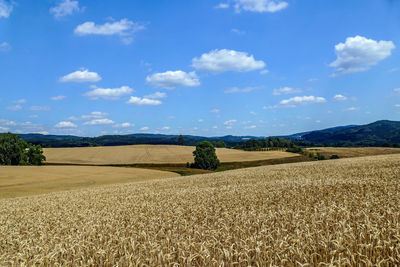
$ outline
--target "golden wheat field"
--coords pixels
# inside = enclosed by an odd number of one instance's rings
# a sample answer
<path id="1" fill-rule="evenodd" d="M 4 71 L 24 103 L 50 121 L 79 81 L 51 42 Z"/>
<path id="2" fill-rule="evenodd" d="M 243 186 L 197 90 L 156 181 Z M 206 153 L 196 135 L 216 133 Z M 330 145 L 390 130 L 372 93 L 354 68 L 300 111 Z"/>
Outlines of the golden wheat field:
<path id="1" fill-rule="evenodd" d="M 145 163 L 155 164 L 166 163 L 180 163 L 193 162 L 193 152 L 196 147 L 187 146 L 165 145 L 132 145 L 130 146 L 98 147 L 70 148 L 45 148 L 44 153 L 48 163 L 92 164 L 122 164 Z M 232 149 L 221 148 L 217 148 L 216 153 L 221 162 L 251 161 L 281 158 L 298 156 L 298 155 L 281 151 L 265 151 L 261 152 L 253 151 L 244 151 Z"/>
<path id="2" fill-rule="evenodd" d="M 99 266 L 263 266 L 271 265 L 280 266 L 394 266 L 400 263 L 400 154 L 267 166 L 209 174 L 99 187 L 52 193 L 43 195 L 0 200 L 0 266 L 38 265 L 49 266 L 74 266 L 78 265 Z"/>
<path id="3" fill-rule="evenodd" d="M 396 154 L 400 154 L 400 148 L 380 147 L 317 147 L 313 148 L 307 148 L 306 150 L 310 152 L 319 153 L 329 158 L 332 155 L 337 155 L 341 158 L 355 157 L 368 156 L 377 155 Z"/>
<path id="4" fill-rule="evenodd" d="M 84 166 L 0 166 L 0 198 L 6 198 L 47 193 L 49 192 L 67 190 L 100 185 L 107 184 L 130 182 L 134 182 L 152 179 L 157 179 L 177 176 L 176 173 L 153 170 L 134 168 L 123 168 L 92 166 L 88 167 Z"/>

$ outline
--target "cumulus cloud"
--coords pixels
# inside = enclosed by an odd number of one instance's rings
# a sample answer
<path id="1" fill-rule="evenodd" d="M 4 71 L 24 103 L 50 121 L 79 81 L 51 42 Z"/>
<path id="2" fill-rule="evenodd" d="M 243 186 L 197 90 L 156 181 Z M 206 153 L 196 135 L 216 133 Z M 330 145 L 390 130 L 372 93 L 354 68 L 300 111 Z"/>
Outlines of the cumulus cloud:
<path id="1" fill-rule="evenodd" d="M 237 120 L 233 119 L 231 120 L 226 121 L 225 120 L 224 125 L 228 126 L 232 126 L 233 124 L 237 122 Z"/>
<path id="2" fill-rule="evenodd" d="M 125 128 L 134 127 L 135 125 L 135 124 L 127 122 L 124 123 L 118 124 L 117 124 L 112 127 L 117 128 Z"/>
<path id="3" fill-rule="evenodd" d="M 216 6 L 215 7 L 215 8 L 220 9 L 225 9 L 230 7 L 231 6 L 227 3 L 221 3 Z"/>
<path id="4" fill-rule="evenodd" d="M 395 107 L 400 108 L 400 104 L 395 104 Z"/>
<path id="5" fill-rule="evenodd" d="M 281 87 L 283 88 L 275 89 L 273 90 L 272 94 L 275 95 L 292 94 L 299 93 L 303 91 L 301 89 L 286 87 Z"/>
<path id="6" fill-rule="evenodd" d="M 254 125 L 249 125 L 251 126 L 245 126 L 244 129 L 254 129 L 258 126 Z"/>
<path id="7" fill-rule="evenodd" d="M 234 87 L 227 89 L 223 92 L 227 94 L 236 93 L 247 93 L 258 89 L 261 87 L 247 87 L 243 88 Z"/>
<path id="8" fill-rule="evenodd" d="M 322 103 L 326 102 L 326 99 L 322 97 L 308 96 L 297 96 L 292 98 L 283 100 L 279 103 L 282 105 L 292 105 L 303 104 L 318 103 Z"/>
<path id="9" fill-rule="evenodd" d="M 98 111 L 94 111 L 87 115 L 83 115 L 82 114 L 81 119 L 86 120 L 96 119 L 103 118 L 109 115 L 108 113 Z M 78 119 L 76 118 L 75 118 L 76 120 Z M 71 118 L 70 120 L 72 120 Z"/>
<path id="10" fill-rule="evenodd" d="M 377 41 L 360 36 L 353 37 L 348 37 L 344 43 L 340 43 L 335 46 L 335 54 L 337 55 L 337 59 L 329 65 L 335 69 L 334 75 L 358 72 L 367 71 L 373 66 L 377 64 L 381 61 L 390 56 L 392 51 L 396 47 L 392 41 Z"/>
<path id="11" fill-rule="evenodd" d="M 66 97 L 67 96 L 59 95 L 61 96 L 57 96 L 51 97 L 51 100 L 56 101 L 60 101 L 65 99 Z"/>
<path id="12" fill-rule="evenodd" d="M 395 92 L 400 94 L 400 88 L 395 88 L 394 91 Z"/>
<path id="13" fill-rule="evenodd" d="M 89 21 L 79 25 L 75 28 L 74 33 L 79 36 L 92 35 L 103 35 L 107 36 L 113 35 L 117 35 L 121 37 L 124 43 L 128 44 L 132 42 L 134 33 L 145 29 L 145 26 L 139 23 L 136 23 L 125 18 L 118 21 L 110 22 L 100 25 L 98 25 L 93 22 Z"/>
<path id="14" fill-rule="evenodd" d="M 13 2 L 4 0 L 0 0 L 0 18 L 8 18 L 12 12 L 13 10 Z"/>
<path id="15" fill-rule="evenodd" d="M 105 118 L 101 119 L 95 119 L 84 123 L 84 125 L 105 125 L 114 124 L 115 122 L 109 119 Z"/>
<path id="16" fill-rule="evenodd" d="M 150 76 L 146 76 L 146 81 L 152 85 L 156 87 L 167 89 L 173 89 L 179 86 L 192 87 L 200 85 L 200 81 L 195 72 L 186 73 L 186 72 L 180 70 L 176 71 L 167 71 L 163 73 L 156 73 Z"/>
<path id="17" fill-rule="evenodd" d="M 221 111 L 218 109 L 213 109 L 209 112 L 217 114 L 218 113 Z"/>
<path id="18" fill-rule="evenodd" d="M 60 2 L 59 3 L 59 4 L 55 6 L 50 8 L 50 13 L 54 15 L 55 18 L 60 18 L 69 15 L 71 15 L 76 12 L 82 11 L 83 9 L 79 7 L 79 3 L 78 1 L 64 0 Z"/>
<path id="19" fill-rule="evenodd" d="M 0 44 L 0 51 L 3 52 L 7 52 L 11 50 L 12 49 L 11 45 L 7 42 L 3 42 L 1 43 Z"/>
<path id="20" fill-rule="evenodd" d="M 350 108 L 346 108 L 345 111 L 356 111 L 360 109 L 356 107 L 348 107 Z"/>
<path id="21" fill-rule="evenodd" d="M 245 11 L 261 13 L 267 12 L 272 13 L 282 10 L 288 7 L 288 3 L 284 1 L 276 0 L 233 0 L 234 4 L 233 5 L 235 12 L 240 13 L 241 11 Z"/>
<path id="22" fill-rule="evenodd" d="M 13 111 L 17 111 L 22 109 L 22 106 L 18 104 L 17 105 L 9 106 L 8 105 L 7 109 Z"/>
<path id="23" fill-rule="evenodd" d="M 143 96 L 146 98 L 155 99 L 159 99 L 164 98 L 168 95 L 166 93 L 162 92 L 156 92 L 154 93 L 149 95 Z"/>
<path id="24" fill-rule="evenodd" d="M 59 79 L 61 83 L 62 82 L 97 82 L 101 80 L 102 79 L 98 73 L 94 72 L 91 72 L 87 69 L 83 68 L 82 69 L 71 73 L 64 76 Z"/>
<path id="25" fill-rule="evenodd" d="M 9 128 L 8 127 L 4 127 L 0 126 L 0 131 L 4 132 L 9 131 Z"/>
<path id="26" fill-rule="evenodd" d="M 62 121 L 58 123 L 53 127 L 58 128 L 78 128 L 76 127 L 78 126 L 73 123 L 69 121 Z"/>
<path id="27" fill-rule="evenodd" d="M 19 99 L 12 102 L 18 104 L 23 104 L 27 102 L 27 100 L 25 99 Z"/>
<path id="28" fill-rule="evenodd" d="M 333 100 L 340 101 L 344 101 L 348 99 L 346 96 L 339 94 L 335 95 L 333 98 L 335 99 Z"/>
<path id="29" fill-rule="evenodd" d="M 161 128 L 161 130 L 166 131 L 170 130 L 170 127 L 169 126 L 165 126 Z"/>
<path id="30" fill-rule="evenodd" d="M 253 55 L 249 55 L 245 52 L 241 52 L 233 50 L 222 49 L 220 50 L 216 49 L 211 51 L 207 53 L 202 54 L 200 58 L 193 58 L 192 62 L 192 66 L 198 70 L 203 71 L 215 73 L 219 73 L 228 71 L 245 72 L 251 71 L 259 69 L 263 69 L 266 65 L 263 61 L 259 61 L 255 60 Z"/>
<path id="31" fill-rule="evenodd" d="M 100 98 L 108 100 L 116 100 L 120 98 L 121 96 L 130 94 L 134 92 L 134 90 L 128 86 L 123 86 L 119 88 L 99 88 L 95 86 L 92 86 L 93 90 L 86 93 L 85 96 L 86 96 L 93 100 L 96 100 Z"/>
<path id="32" fill-rule="evenodd" d="M 31 106 L 29 109 L 33 111 L 48 111 L 52 109 L 48 106 Z"/>
<path id="33" fill-rule="evenodd" d="M 230 30 L 232 31 L 231 32 L 236 34 L 239 35 L 243 35 L 247 33 L 245 31 L 234 28 Z"/>
<path id="34" fill-rule="evenodd" d="M 139 129 L 142 131 L 148 131 L 150 128 L 146 126 Z"/>
<path id="35" fill-rule="evenodd" d="M 140 105 L 151 105 L 153 106 L 160 105 L 163 103 L 159 100 L 151 99 L 147 98 L 143 98 L 131 96 L 129 100 L 126 102 L 127 104 Z"/>

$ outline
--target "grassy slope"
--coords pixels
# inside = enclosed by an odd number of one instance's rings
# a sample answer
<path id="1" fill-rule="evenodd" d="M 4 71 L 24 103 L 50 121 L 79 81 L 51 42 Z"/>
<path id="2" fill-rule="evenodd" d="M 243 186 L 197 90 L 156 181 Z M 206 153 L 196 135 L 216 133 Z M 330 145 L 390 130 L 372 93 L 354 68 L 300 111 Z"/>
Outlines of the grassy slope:
<path id="1" fill-rule="evenodd" d="M 175 263 L 180 265 L 209 266 L 239 264 L 245 266 L 265 265 L 292 266 L 308 263 L 312 266 L 323 264 L 358 266 L 379 263 L 393 266 L 400 261 L 400 175 L 400 154 L 357 158 L 277 165 L 184 177 L 55 193 L 41 196 L 0 200 L 0 265 L 8 265 L 18 260 L 18 265 L 54 265 L 58 264 L 75 265 L 171 265 Z"/>

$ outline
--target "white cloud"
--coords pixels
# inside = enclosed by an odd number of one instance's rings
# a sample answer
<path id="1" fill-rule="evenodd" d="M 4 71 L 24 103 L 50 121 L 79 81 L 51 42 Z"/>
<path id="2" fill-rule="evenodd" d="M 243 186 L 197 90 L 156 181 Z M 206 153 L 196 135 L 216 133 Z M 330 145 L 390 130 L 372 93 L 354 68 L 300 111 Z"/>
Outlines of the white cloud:
<path id="1" fill-rule="evenodd" d="M 13 10 L 13 2 L 8 1 L 4 0 L 0 0 L 0 18 L 8 18 L 12 12 Z"/>
<path id="2" fill-rule="evenodd" d="M 335 99 L 333 100 L 340 101 L 344 101 L 348 99 L 346 96 L 339 94 L 335 95 L 333 98 Z"/>
<path id="3" fill-rule="evenodd" d="M 400 108 L 400 104 L 395 104 L 395 107 Z"/>
<path id="4" fill-rule="evenodd" d="M 350 107 L 344 110 L 347 111 L 356 111 L 360 109 L 356 107 Z"/>
<path id="5" fill-rule="evenodd" d="M 231 6 L 227 3 L 221 3 L 216 6 L 215 7 L 215 8 L 220 9 L 225 9 L 230 7 Z"/>
<path id="6" fill-rule="evenodd" d="M 73 123 L 69 121 L 62 121 L 58 123 L 53 127 L 58 128 L 78 128 L 76 127 L 78 126 Z"/>
<path id="7" fill-rule="evenodd" d="M 218 113 L 221 111 L 218 109 L 213 109 L 209 112 L 214 113 Z"/>
<path id="8" fill-rule="evenodd" d="M 261 75 L 265 75 L 269 73 L 269 70 L 265 69 L 261 70 L 260 73 Z"/>
<path id="9" fill-rule="evenodd" d="M 61 95 L 59 96 L 51 97 L 51 100 L 56 101 L 64 100 L 66 97 L 66 96 Z"/>
<path id="10" fill-rule="evenodd" d="M 92 112 L 88 115 L 83 115 L 80 117 L 84 120 L 88 120 L 97 119 L 103 118 L 109 115 L 108 113 L 97 111 L 93 111 L 95 112 Z M 72 117 L 73 119 L 70 118 L 70 120 L 78 120 L 78 118 Z"/>
<path id="11" fill-rule="evenodd" d="M 243 88 L 234 87 L 227 89 L 223 92 L 227 94 L 234 93 L 247 93 L 258 89 L 261 87 L 249 87 Z"/>
<path id="12" fill-rule="evenodd" d="M 0 126 L 0 131 L 5 132 L 9 130 L 9 128 L 8 127 L 4 127 Z"/>
<path id="13" fill-rule="evenodd" d="M 126 102 L 127 104 L 140 105 L 150 105 L 157 106 L 155 105 L 160 105 L 163 103 L 159 100 L 151 99 L 147 98 L 143 98 L 131 96 L 129 100 Z"/>
<path id="14" fill-rule="evenodd" d="M 322 97 L 308 96 L 297 96 L 292 98 L 283 100 L 279 103 L 282 105 L 292 105 L 303 104 L 318 103 L 322 103 L 326 102 L 326 99 Z"/>
<path id="15" fill-rule="evenodd" d="M 400 94 L 400 88 L 395 88 L 394 91 L 395 92 Z"/>
<path id="16" fill-rule="evenodd" d="M 200 82 L 195 72 L 186 73 L 186 72 L 179 70 L 177 71 L 167 71 L 163 73 L 156 73 L 150 76 L 146 76 L 146 81 L 152 85 L 158 87 L 166 89 L 172 89 L 178 86 L 183 86 L 190 87 L 199 86 Z"/>
<path id="17" fill-rule="evenodd" d="M 233 124 L 237 122 L 237 120 L 233 119 L 231 120 L 226 121 L 225 120 L 224 125 L 231 126 Z"/>
<path id="18" fill-rule="evenodd" d="M 335 54 L 337 55 L 337 59 L 329 65 L 335 68 L 335 75 L 349 73 L 366 71 L 370 69 L 370 68 L 391 55 L 391 51 L 396 47 L 392 41 L 377 41 L 360 36 L 356 36 L 354 37 L 348 37 L 345 43 L 340 43 L 335 46 Z"/>
<path id="19" fill-rule="evenodd" d="M 105 118 L 101 119 L 95 119 L 84 123 L 84 125 L 105 125 L 114 124 L 115 122 L 109 119 Z"/>
<path id="20" fill-rule="evenodd" d="M 250 114 L 254 116 L 258 114 L 257 113 L 253 111 L 251 111 Z"/>
<path id="21" fill-rule="evenodd" d="M 17 111 L 22 109 L 22 106 L 18 104 L 13 106 L 8 106 L 7 109 L 13 111 Z"/>
<path id="22" fill-rule="evenodd" d="M 288 7 L 288 3 L 284 1 L 276 0 L 233 0 L 235 12 L 240 13 L 238 12 L 245 11 L 255 12 L 262 13 L 266 12 L 273 13 L 282 10 Z"/>
<path id="23" fill-rule="evenodd" d="M 318 78 L 310 78 L 309 77 L 308 82 L 315 82 L 319 80 Z"/>
<path id="24" fill-rule="evenodd" d="M 31 105 L 30 110 L 35 111 L 48 111 L 52 109 L 48 106 L 32 106 Z"/>
<path id="25" fill-rule="evenodd" d="M 134 92 L 134 90 L 128 86 L 123 86 L 119 88 L 97 88 L 96 86 L 92 86 L 93 90 L 86 93 L 85 96 L 86 96 L 93 100 L 98 100 L 96 99 L 102 98 L 108 100 L 116 100 L 120 98 L 121 96 L 130 94 Z"/>
<path id="26" fill-rule="evenodd" d="M 254 129 L 258 126 L 254 125 L 250 125 L 252 126 L 247 126 L 243 128 L 245 129 Z"/>
<path id="27" fill-rule="evenodd" d="M 157 99 L 165 98 L 167 95 L 166 93 L 162 92 L 155 92 L 155 93 L 148 95 L 144 96 L 144 98 Z"/>
<path id="28" fill-rule="evenodd" d="M 150 128 L 146 126 L 139 129 L 142 131 L 148 131 Z"/>
<path id="29" fill-rule="evenodd" d="M 117 124 L 112 127 L 117 128 L 125 128 L 134 127 L 135 125 L 135 124 L 127 122 L 124 123 L 118 124 Z"/>
<path id="30" fill-rule="evenodd" d="M 3 52 L 7 52 L 11 50 L 12 49 L 11 45 L 7 42 L 3 42 L 1 43 L 0 44 L 0 51 Z"/>
<path id="31" fill-rule="evenodd" d="M 218 129 L 218 127 L 219 126 L 215 125 L 211 128 L 216 129 Z"/>
<path id="32" fill-rule="evenodd" d="M 170 130 L 170 127 L 169 126 L 165 126 L 161 128 L 161 130 L 166 131 Z"/>
<path id="33" fill-rule="evenodd" d="M 77 26 L 74 31 L 75 34 L 80 36 L 91 35 L 119 35 L 122 39 L 124 43 L 128 44 L 132 42 L 134 33 L 145 29 L 144 25 L 131 21 L 127 19 L 121 19 L 120 21 L 108 22 L 102 25 L 97 25 L 93 22 L 89 21 Z"/>
<path id="34" fill-rule="evenodd" d="M 275 89 L 273 90 L 272 94 L 275 95 L 289 94 L 293 94 L 302 92 L 302 90 L 301 89 L 286 87 L 281 87 L 283 88 Z"/>
<path id="35" fill-rule="evenodd" d="M 234 28 L 230 30 L 232 31 L 231 32 L 236 34 L 239 35 L 243 35 L 247 33 L 245 31 Z"/>
<path id="36" fill-rule="evenodd" d="M 0 125 L 5 126 L 17 126 L 17 122 L 4 119 L 0 119 Z"/>
<path id="37" fill-rule="evenodd" d="M 224 72 L 229 71 L 246 72 L 264 68 L 266 65 L 263 61 L 259 61 L 255 60 L 253 55 L 249 55 L 245 52 L 241 52 L 233 50 L 222 49 L 220 50 L 216 49 L 211 51 L 207 53 L 202 54 L 200 58 L 193 58 L 192 62 L 192 66 L 198 70 L 216 73 Z"/>
<path id="38" fill-rule="evenodd" d="M 88 69 L 82 68 L 82 69 L 71 73 L 60 78 L 60 82 L 96 82 L 101 80 L 102 79 L 100 75 L 98 73 L 94 72 L 90 72 Z"/>
<path id="39" fill-rule="evenodd" d="M 50 13 L 54 15 L 55 18 L 60 18 L 68 15 L 72 15 L 74 12 L 78 12 L 83 10 L 83 9 L 79 7 L 79 3 L 78 1 L 64 0 L 60 2 L 59 3 L 59 4 L 55 6 L 50 8 Z"/>
<path id="40" fill-rule="evenodd" d="M 204 119 L 198 119 L 199 124 L 200 123 L 204 122 Z"/>
<path id="41" fill-rule="evenodd" d="M 19 104 L 23 104 L 27 102 L 27 100 L 25 99 L 21 99 L 13 101 L 13 103 Z"/>

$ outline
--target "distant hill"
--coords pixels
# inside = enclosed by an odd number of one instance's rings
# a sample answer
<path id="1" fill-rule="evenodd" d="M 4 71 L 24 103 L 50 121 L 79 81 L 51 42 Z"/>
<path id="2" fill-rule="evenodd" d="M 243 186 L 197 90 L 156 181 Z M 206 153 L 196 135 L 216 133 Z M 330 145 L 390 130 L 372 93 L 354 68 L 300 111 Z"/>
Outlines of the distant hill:
<path id="1" fill-rule="evenodd" d="M 318 145 L 343 146 L 400 146 L 400 122 L 396 121 L 383 120 L 364 125 L 354 125 L 340 126 L 321 130 L 298 133 L 286 136 L 277 136 L 279 137 L 309 145 L 313 144 Z M 177 144 L 178 135 L 148 134 L 144 133 L 142 134 L 116 135 L 107 135 L 96 137 L 81 137 L 69 135 L 53 135 L 31 134 L 20 134 L 19 136 L 28 142 L 35 144 L 40 144 L 45 147 L 71 147 L 104 146 L 130 145 L 139 144 L 167 144 L 172 145 Z M 188 135 L 184 135 L 185 145 L 196 145 L 199 141 L 209 140 L 215 144 L 219 141 L 225 142 L 227 146 L 232 147 L 251 139 L 261 139 L 266 137 L 254 136 L 234 136 L 230 135 L 218 137 L 208 137 Z"/>
<path id="2" fill-rule="evenodd" d="M 337 127 L 306 133 L 301 136 L 300 140 L 314 143 L 323 144 L 323 143 L 335 146 L 387 146 L 400 145 L 400 122 L 397 121 L 381 120 L 370 124 L 354 126 Z"/>
<path id="3" fill-rule="evenodd" d="M 144 134 L 114 135 L 107 135 L 96 137 L 82 137 L 67 135 L 53 135 L 31 134 L 18 134 L 21 138 L 30 143 L 39 144 L 45 147 L 76 147 L 99 146 L 113 146 L 124 145 L 147 144 L 159 145 L 160 144 L 173 145 L 177 144 L 178 135 L 148 134 L 144 133 Z M 206 137 L 200 136 L 184 135 L 185 145 L 196 145 L 199 141 L 209 140 L 215 144 L 219 141 L 223 141 L 229 146 L 233 146 L 250 139 L 259 139 L 264 137 L 248 136 L 234 136 L 230 135 L 219 137 Z"/>

